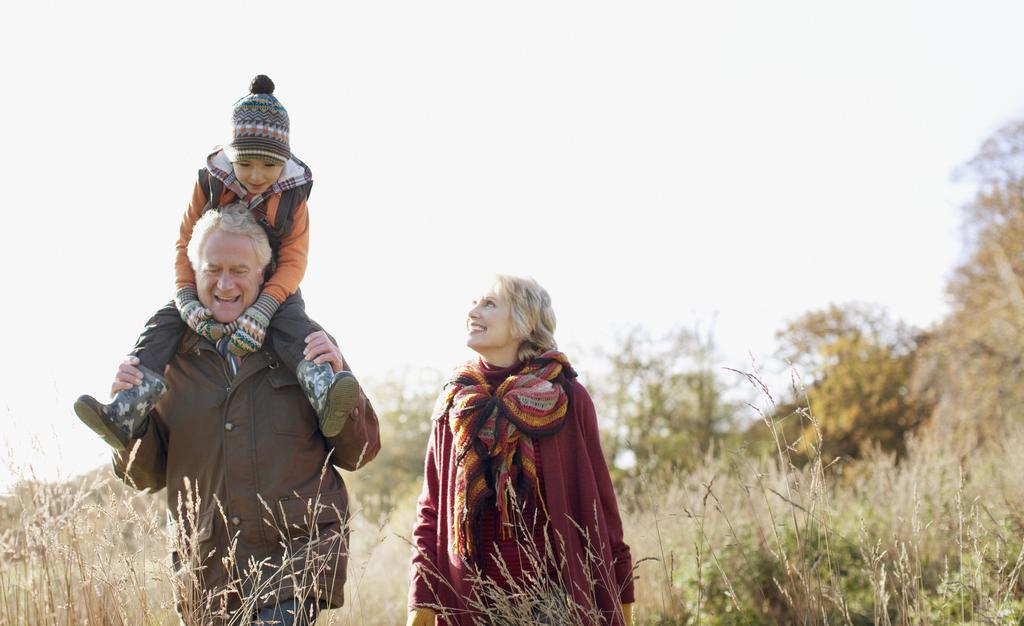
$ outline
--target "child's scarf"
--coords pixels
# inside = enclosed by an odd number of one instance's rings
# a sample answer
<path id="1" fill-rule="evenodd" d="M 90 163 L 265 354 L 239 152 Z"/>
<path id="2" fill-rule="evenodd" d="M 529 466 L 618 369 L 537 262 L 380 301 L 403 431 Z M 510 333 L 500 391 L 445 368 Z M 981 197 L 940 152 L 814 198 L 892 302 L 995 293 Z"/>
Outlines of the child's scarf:
<path id="1" fill-rule="evenodd" d="M 501 532 L 506 532 L 510 519 L 510 485 L 513 466 L 518 466 L 535 489 L 537 500 L 547 515 L 547 510 L 541 494 L 533 440 L 557 433 L 564 426 L 569 400 L 566 386 L 577 375 L 562 352 L 551 350 L 535 358 L 516 374 L 508 377 L 493 391 L 484 374 L 471 362 L 456 371 L 440 397 L 433 419 L 440 419 L 447 415 L 454 442 L 456 473 L 454 516 L 456 548 L 464 558 L 472 557 L 475 548 L 473 527 L 484 499 L 495 492 L 487 484 L 488 471 L 493 476 Z"/>

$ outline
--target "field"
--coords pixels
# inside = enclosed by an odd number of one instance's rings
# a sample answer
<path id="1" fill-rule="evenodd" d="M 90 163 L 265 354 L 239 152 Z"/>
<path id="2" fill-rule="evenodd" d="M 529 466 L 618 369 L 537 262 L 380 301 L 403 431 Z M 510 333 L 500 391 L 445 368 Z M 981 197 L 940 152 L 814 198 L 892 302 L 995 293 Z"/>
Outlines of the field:
<path id="1" fill-rule="evenodd" d="M 875 452 L 856 462 L 824 464 L 819 455 L 797 466 L 778 422 L 766 418 L 756 427 L 776 447 L 774 454 L 756 455 L 740 444 L 707 452 L 691 471 L 674 475 L 644 475 L 622 482 L 618 491 L 629 545 L 637 562 L 637 624 L 1024 624 L 1024 482 L 1023 431 L 1014 427 L 983 439 L 923 428 L 909 441 L 904 458 Z M 174 535 L 169 532 L 163 494 L 141 494 L 119 484 L 105 468 L 62 485 L 23 480 L 0 504 L 0 624 L 7 626 L 54 624 L 178 624 L 172 591 L 175 584 L 167 554 Z M 404 623 L 409 531 L 413 517 L 414 490 L 396 496 L 391 510 L 370 516 L 361 508 L 360 473 L 346 474 L 355 501 L 346 607 L 321 614 L 318 624 L 391 625 Z M 808 411 L 799 411 L 782 419 L 814 421 Z M 525 623 L 510 612 L 505 623 Z"/>

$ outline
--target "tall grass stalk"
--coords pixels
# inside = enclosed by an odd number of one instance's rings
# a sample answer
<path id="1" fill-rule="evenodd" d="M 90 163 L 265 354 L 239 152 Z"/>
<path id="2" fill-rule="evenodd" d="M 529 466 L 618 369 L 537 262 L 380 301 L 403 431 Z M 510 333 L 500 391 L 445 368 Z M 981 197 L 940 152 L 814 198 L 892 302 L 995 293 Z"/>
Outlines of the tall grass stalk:
<path id="1" fill-rule="evenodd" d="M 742 446 L 697 452 L 691 471 L 674 476 L 642 475 L 620 486 L 624 526 L 637 565 L 637 624 L 658 625 L 881 625 L 1024 624 L 1024 454 L 1024 428 L 1008 422 L 996 437 L 967 439 L 938 428 L 922 429 L 908 444 L 904 458 L 869 449 L 857 462 L 826 463 L 817 442 L 788 441 L 785 432 L 815 432 L 821 417 L 806 408 L 782 417 L 756 373 L 743 375 L 761 392 L 760 425 L 775 449 L 770 456 L 757 456 Z M 225 599 L 200 592 L 205 555 L 196 549 L 202 526 L 194 512 L 211 507 L 184 494 L 178 514 L 185 524 L 169 525 L 164 495 L 140 493 L 118 482 L 104 469 L 62 484 L 25 479 L 0 499 L 0 626 L 143 625 L 177 625 L 176 596 L 190 624 L 222 617 Z M 360 514 L 359 472 L 346 477 L 352 492 L 346 607 L 322 613 L 317 624 L 390 626 L 404 622 L 410 531 L 414 517 L 415 497 L 400 498 L 398 507 L 371 522 Z M 308 590 L 328 563 L 314 557 L 316 542 L 345 539 L 317 536 L 315 518 L 324 509 L 313 499 L 303 518 L 281 525 L 282 538 L 308 533 L 284 559 L 282 571 L 261 574 L 257 563 L 213 563 L 233 568 L 236 598 L 248 608 L 282 584 Z M 538 611 L 556 615 L 556 623 L 579 623 L 579 612 L 566 602 L 557 578 L 540 576 L 510 585 L 480 580 L 480 601 L 495 623 L 532 624 Z M 539 573 L 558 551 L 549 545 L 533 556 Z M 172 568 L 168 553 L 177 550 L 185 567 Z M 802 428 L 785 429 L 786 420 L 801 421 Z"/>

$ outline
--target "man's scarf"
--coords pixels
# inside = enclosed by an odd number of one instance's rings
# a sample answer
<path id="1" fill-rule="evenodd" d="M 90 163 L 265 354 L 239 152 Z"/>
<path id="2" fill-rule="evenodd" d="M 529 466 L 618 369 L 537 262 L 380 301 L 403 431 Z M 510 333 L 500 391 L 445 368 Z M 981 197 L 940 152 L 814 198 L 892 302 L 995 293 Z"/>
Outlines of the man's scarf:
<path id="1" fill-rule="evenodd" d="M 533 440 L 557 433 L 564 425 L 569 402 L 568 386 L 576 374 L 563 353 L 551 350 L 533 359 L 516 374 L 508 377 L 494 390 L 484 375 L 473 362 L 457 370 L 443 390 L 433 418 L 440 419 L 447 415 L 449 428 L 453 434 L 456 471 L 454 516 L 456 547 L 463 557 L 471 557 L 475 549 L 473 528 L 481 506 L 486 498 L 495 493 L 501 531 L 505 533 L 510 521 L 510 503 L 514 494 L 509 491 L 513 466 L 518 466 L 532 488 L 546 515 L 547 510 L 541 493 Z M 488 486 L 487 475 L 492 477 L 495 490 Z"/>

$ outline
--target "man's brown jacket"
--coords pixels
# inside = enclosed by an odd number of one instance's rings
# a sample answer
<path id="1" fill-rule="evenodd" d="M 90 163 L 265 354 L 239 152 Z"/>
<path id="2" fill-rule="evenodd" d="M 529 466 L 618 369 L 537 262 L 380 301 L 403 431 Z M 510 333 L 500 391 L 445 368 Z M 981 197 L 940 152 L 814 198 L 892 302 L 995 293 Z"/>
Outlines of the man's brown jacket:
<path id="1" fill-rule="evenodd" d="M 378 419 L 363 393 L 339 435 L 327 439 L 318 430 L 317 417 L 294 377 L 268 349 L 245 357 L 236 376 L 231 377 L 225 361 L 211 344 L 189 331 L 165 372 L 170 388 L 151 415 L 150 425 L 134 452 L 114 453 L 114 472 L 137 489 L 156 490 L 167 487 L 167 505 L 178 529 L 173 555 L 177 582 L 176 597 L 181 611 L 199 621 L 218 621 L 242 607 L 247 611 L 291 598 L 297 592 L 332 607 L 342 605 L 348 553 L 348 494 L 338 468 L 353 471 L 373 459 L 380 449 Z"/>

